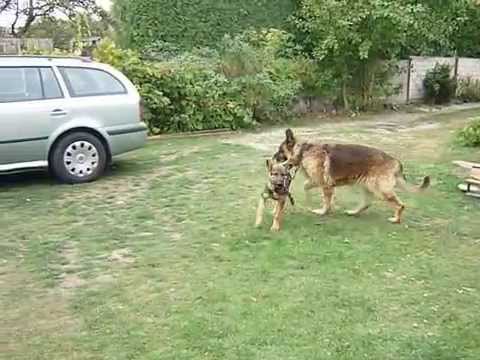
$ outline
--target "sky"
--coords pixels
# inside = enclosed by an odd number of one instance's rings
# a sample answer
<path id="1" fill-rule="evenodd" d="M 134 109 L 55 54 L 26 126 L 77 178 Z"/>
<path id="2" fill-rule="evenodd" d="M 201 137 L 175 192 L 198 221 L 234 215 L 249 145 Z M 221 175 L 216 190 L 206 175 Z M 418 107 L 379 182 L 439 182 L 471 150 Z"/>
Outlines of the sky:
<path id="1" fill-rule="evenodd" d="M 0 26 L 7 26 L 11 24 L 12 20 L 12 15 L 7 14 L 4 14 L 0 15 Z M 111 6 L 112 0 L 96 0 L 97 4 L 101 6 L 107 10 L 109 10 Z"/>

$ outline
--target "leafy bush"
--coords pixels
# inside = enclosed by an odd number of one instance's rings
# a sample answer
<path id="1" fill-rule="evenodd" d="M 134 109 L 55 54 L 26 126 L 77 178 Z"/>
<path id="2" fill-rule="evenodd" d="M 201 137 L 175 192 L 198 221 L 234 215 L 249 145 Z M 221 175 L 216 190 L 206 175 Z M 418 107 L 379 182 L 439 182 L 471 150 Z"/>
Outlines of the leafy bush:
<path id="1" fill-rule="evenodd" d="M 293 59 L 286 57 L 284 44 L 291 39 L 287 33 L 277 30 L 259 32 L 251 31 L 234 37 L 226 36 L 222 42 L 219 50 L 200 49 L 179 55 L 174 55 L 159 43 L 160 52 L 148 51 L 147 58 L 156 60 L 145 60 L 136 51 L 119 49 L 110 41 L 103 41 L 96 50 L 94 55 L 98 60 L 112 65 L 122 71 L 134 82 L 146 104 L 146 120 L 152 133 L 192 131 L 209 129 L 250 127 L 257 122 L 271 121 L 287 115 L 291 104 L 301 87 L 301 83 L 298 79 L 298 63 Z"/>
<path id="2" fill-rule="evenodd" d="M 472 147 L 476 147 L 480 146 L 480 118 L 475 118 L 472 122 L 463 129 L 457 134 L 457 139 L 460 144 L 464 146 Z"/>
<path id="3" fill-rule="evenodd" d="M 388 96 L 389 80 L 384 75 L 388 70 L 383 63 L 396 59 L 409 39 L 407 34 L 422 7 L 410 1 L 368 1 L 304 0 L 299 2 L 299 8 L 292 22 L 296 37 L 307 53 L 317 64 L 317 74 L 327 73 L 327 77 L 320 75 L 321 81 L 309 81 L 311 88 L 321 89 L 321 83 L 330 77 L 334 79 L 332 83 L 333 94 L 342 100 L 345 110 L 352 108 L 366 109 L 374 105 L 379 93 L 383 97 Z"/>
<path id="4" fill-rule="evenodd" d="M 441 104 L 449 102 L 453 98 L 455 94 L 456 88 L 456 84 L 455 80 L 451 76 L 451 67 L 447 64 L 441 64 L 437 63 L 434 68 L 428 71 L 424 80 L 425 96 L 427 101 L 437 104 Z"/>
<path id="5" fill-rule="evenodd" d="M 456 92 L 456 97 L 460 100 L 466 102 L 475 102 L 480 101 L 480 80 L 469 78 L 465 78 L 467 79 L 462 79 L 458 81 Z"/>
<path id="6" fill-rule="evenodd" d="M 252 111 L 256 120 L 260 122 L 271 121 L 276 118 L 288 115 L 288 110 L 294 97 L 298 94 L 301 88 L 301 82 L 298 75 L 299 71 L 299 64 L 294 59 L 288 58 L 281 51 L 285 49 L 285 45 L 289 40 L 289 35 L 282 31 L 272 29 L 272 30 L 258 32 L 250 31 L 234 37 L 225 36 L 219 50 L 219 71 L 229 79 L 232 89 L 237 95 L 237 100 L 244 103 L 246 107 Z"/>
<path id="7" fill-rule="evenodd" d="M 143 61 L 135 51 L 117 49 L 112 42 L 103 41 L 95 51 L 95 58 L 102 62 L 109 63 L 123 72 L 130 78 L 137 87 L 146 105 L 146 119 L 151 133 L 155 134 L 167 132 L 179 132 L 221 128 L 235 128 L 252 126 L 254 122 L 251 113 L 233 94 L 226 77 L 216 72 L 214 66 L 208 66 L 201 62 L 192 60 L 156 62 Z"/>

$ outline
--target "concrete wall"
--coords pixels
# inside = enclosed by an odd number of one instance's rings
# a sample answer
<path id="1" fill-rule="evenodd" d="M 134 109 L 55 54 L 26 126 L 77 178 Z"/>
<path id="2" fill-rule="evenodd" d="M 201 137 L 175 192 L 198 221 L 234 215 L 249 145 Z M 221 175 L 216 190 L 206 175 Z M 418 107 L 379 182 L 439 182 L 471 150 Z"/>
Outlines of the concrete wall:
<path id="1" fill-rule="evenodd" d="M 437 63 L 442 64 L 447 64 L 451 67 L 452 71 L 452 76 L 454 76 L 455 58 L 437 57 L 411 57 L 410 87 L 410 101 L 414 102 L 423 100 L 424 96 L 424 89 L 423 82 L 428 71 L 434 68 Z"/>
<path id="2" fill-rule="evenodd" d="M 466 78 L 470 78 L 469 77 L 473 79 L 480 80 L 480 59 L 470 58 L 459 58 L 458 61 L 458 74 L 457 72 L 458 79 Z"/>
<path id="3" fill-rule="evenodd" d="M 399 62 L 399 73 L 393 77 L 391 81 L 393 85 L 399 86 L 399 93 L 389 98 L 389 102 L 397 104 L 404 104 L 408 102 L 419 102 L 423 100 L 424 96 L 424 91 L 423 82 L 427 72 L 435 67 L 436 63 L 447 64 L 451 67 L 451 76 L 457 76 L 458 79 L 471 78 L 480 80 L 480 59 L 468 58 L 458 58 L 457 66 L 455 69 L 456 57 L 410 57 L 410 75 L 408 72 L 408 60 L 403 60 Z M 408 78 L 410 76 L 410 83 Z"/>

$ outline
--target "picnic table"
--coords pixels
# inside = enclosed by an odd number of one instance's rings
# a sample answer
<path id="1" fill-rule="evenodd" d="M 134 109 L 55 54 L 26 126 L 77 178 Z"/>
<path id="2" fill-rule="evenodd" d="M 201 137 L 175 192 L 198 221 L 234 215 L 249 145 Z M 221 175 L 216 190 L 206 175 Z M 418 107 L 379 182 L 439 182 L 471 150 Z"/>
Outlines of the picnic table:
<path id="1" fill-rule="evenodd" d="M 465 179 L 464 183 L 459 184 L 458 187 L 461 191 L 465 192 L 466 195 L 478 198 L 480 198 L 480 163 L 464 161 L 454 161 L 453 163 L 461 168 L 466 169 L 469 173 L 468 177 Z"/>

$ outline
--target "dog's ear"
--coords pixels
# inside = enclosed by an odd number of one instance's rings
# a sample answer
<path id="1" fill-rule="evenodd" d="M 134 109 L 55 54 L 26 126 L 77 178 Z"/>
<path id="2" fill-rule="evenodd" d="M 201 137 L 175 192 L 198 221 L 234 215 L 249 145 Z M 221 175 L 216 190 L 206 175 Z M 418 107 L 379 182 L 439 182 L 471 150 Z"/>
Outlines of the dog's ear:
<path id="1" fill-rule="evenodd" d="M 271 172 L 273 165 L 273 164 L 271 159 L 267 159 L 266 162 L 266 168 L 269 173 Z"/>
<path id="2" fill-rule="evenodd" d="M 289 145 L 294 145 L 296 142 L 293 132 L 290 128 L 288 129 L 287 129 L 285 134 L 286 138 L 286 143 Z"/>

